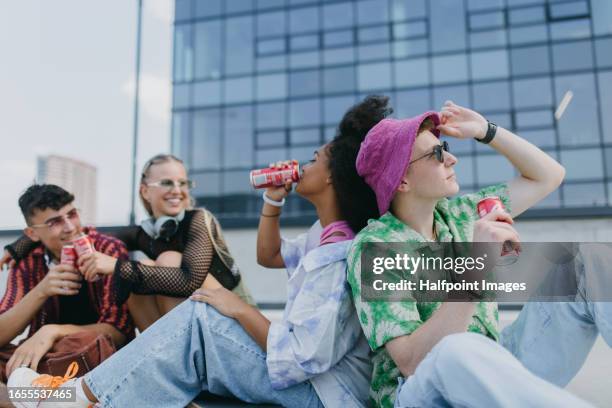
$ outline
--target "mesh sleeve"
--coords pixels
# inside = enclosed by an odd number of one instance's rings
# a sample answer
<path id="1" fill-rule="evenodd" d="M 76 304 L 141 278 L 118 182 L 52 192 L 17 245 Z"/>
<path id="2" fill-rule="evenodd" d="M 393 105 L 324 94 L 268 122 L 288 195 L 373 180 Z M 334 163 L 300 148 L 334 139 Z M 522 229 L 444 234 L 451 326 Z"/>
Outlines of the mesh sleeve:
<path id="1" fill-rule="evenodd" d="M 10 253 L 12 258 L 17 262 L 23 259 L 35 248 L 40 244 L 31 240 L 27 236 L 23 235 L 12 243 L 5 246 L 5 249 Z"/>
<path id="2" fill-rule="evenodd" d="M 213 246 L 206 229 L 204 213 L 198 210 L 193 216 L 188 232 L 181 266 L 177 267 L 147 266 L 135 261 L 118 261 L 115 272 L 117 279 L 118 291 L 121 298 L 129 296 L 129 292 L 140 294 L 158 294 L 179 297 L 188 297 L 201 286 L 209 270 L 214 253 Z"/>

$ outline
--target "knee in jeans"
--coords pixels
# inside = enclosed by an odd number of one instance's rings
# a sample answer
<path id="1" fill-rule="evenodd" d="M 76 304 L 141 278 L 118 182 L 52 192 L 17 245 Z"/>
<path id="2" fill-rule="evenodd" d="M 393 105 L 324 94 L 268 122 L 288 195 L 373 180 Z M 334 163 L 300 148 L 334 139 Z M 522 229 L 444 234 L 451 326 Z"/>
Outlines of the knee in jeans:
<path id="1" fill-rule="evenodd" d="M 468 332 L 449 335 L 445 337 L 436 345 L 432 351 L 436 353 L 437 357 L 437 364 L 443 369 L 451 365 L 464 365 L 469 362 L 478 357 L 475 356 L 489 340 L 482 335 Z"/>
<path id="2" fill-rule="evenodd" d="M 224 332 L 230 330 L 232 326 L 240 326 L 236 320 L 227 317 L 220 313 L 213 307 L 205 303 L 191 300 L 187 301 L 194 304 L 194 315 L 204 324 L 210 329 L 217 332 Z"/>
<path id="3" fill-rule="evenodd" d="M 199 317 L 203 322 L 209 323 L 210 321 L 215 319 L 215 314 L 219 314 L 214 307 L 211 306 L 206 303 L 190 300 L 189 302 L 193 304 L 193 310 L 195 315 Z"/>

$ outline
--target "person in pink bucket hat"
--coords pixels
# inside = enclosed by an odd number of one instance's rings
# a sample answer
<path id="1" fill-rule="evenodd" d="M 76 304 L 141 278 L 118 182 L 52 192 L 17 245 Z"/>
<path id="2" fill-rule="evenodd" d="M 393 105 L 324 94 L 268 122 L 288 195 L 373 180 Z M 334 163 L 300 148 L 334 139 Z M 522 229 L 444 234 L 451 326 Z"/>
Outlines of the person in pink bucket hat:
<path id="1" fill-rule="evenodd" d="M 520 316 L 533 320 L 534 324 L 516 324 L 499 334 L 497 303 L 466 299 L 460 302 L 419 302 L 417 293 L 406 290 L 376 296 L 376 282 L 384 282 L 387 275 L 411 280 L 410 274 L 395 270 L 380 274 L 370 266 L 360 265 L 372 243 L 470 242 L 475 241 L 500 243 L 507 241 L 520 242 L 512 219 L 544 198 L 561 184 L 566 172 L 561 165 L 537 147 L 509 131 L 489 122 L 477 112 L 447 100 L 440 112 L 429 111 L 408 119 L 385 118 L 377 121 L 368 121 L 368 115 L 376 118 L 389 100 L 384 97 L 369 97 L 378 99 L 378 105 L 366 100 L 346 113 L 369 125 L 366 137 L 360 147 L 356 163 L 358 173 L 375 193 L 380 217 L 371 221 L 356 236 L 349 252 L 347 277 L 361 324 L 374 355 L 374 366 L 370 392 L 371 404 L 378 407 L 448 406 L 589 406 L 557 385 L 564 384 L 560 378 L 571 370 L 570 365 L 559 371 L 558 357 L 542 350 L 553 349 L 552 344 L 539 344 L 531 349 L 526 343 L 544 323 L 544 317 L 527 305 Z M 466 144 L 472 139 L 486 144 L 509 161 L 519 174 L 515 179 L 485 188 L 475 193 L 460 196 L 455 170 L 458 159 L 450 151 L 443 134 Z M 479 201 L 490 196 L 498 197 L 506 209 L 498 207 L 479 220 L 476 208 Z M 416 245 L 413 253 L 402 254 L 412 258 L 420 258 Z M 490 170 L 479 168 L 482 173 Z"/>
<path id="2" fill-rule="evenodd" d="M 393 197 L 409 167 L 417 135 L 423 132 L 433 134 L 436 138 L 440 138 L 440 132 L 437 128 L 440 124 L 440 117 L 437 112 L 429 111 L 415 117 L 407 119 L 401 119 L 385 118 L 378 123 L 370 130 L 361 146 L 356 165 L 359 173 L 376 193 L 378 207 L 381 215 L 388 211 Z M 452 163 L 445 167 L 451 168 L 456 162 L 456 158 L 449 154 Z"/>

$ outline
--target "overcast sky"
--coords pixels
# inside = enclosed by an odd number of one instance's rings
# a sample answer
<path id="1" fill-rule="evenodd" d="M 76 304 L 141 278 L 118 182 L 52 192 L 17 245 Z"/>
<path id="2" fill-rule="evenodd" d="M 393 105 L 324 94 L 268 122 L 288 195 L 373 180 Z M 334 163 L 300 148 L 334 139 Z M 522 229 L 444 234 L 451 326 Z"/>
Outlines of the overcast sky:
<path id="1" fill-rule="evenodd" d="M 14 0 L 0 2 L 0 229 L 21 228 L 24 224 L 17 205 L 19 194 L 35 179 L 37 155 L 56 154 L 77 158 L 95 165 L 98 170 L 98 224 L 125 224 L 129 218 L 136 28 L 137 0 Z M 170 110 L 173 0 L 144 0 L 141 75 L 141 104 L 138 168 L 152 155 L 170 150 Z"/>

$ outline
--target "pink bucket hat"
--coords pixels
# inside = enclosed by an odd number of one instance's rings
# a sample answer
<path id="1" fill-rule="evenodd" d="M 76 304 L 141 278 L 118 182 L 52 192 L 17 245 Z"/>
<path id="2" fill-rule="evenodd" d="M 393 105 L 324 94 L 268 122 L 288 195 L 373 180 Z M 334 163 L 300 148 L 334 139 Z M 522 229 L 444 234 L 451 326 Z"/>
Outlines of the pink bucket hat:
<path id="1" fill-rule="evenodd" d="M 389 118 L 383 119 L 368 132 L 365 139 L 362 143 L 356 161 L 357 172 L 375 192 L 380 216 L 388 211 L 395 192 L 399 186 L 402 178 L 408 169 L 411 154 L 418 130 L 422 124 L 427 118 L 431 118 L 436 126 L 440 124 L 440 119 L 437 112 L 429 111 L 415 117 L 401 120 Z M 431 131 L 440 138 L 440 132 L 435 128 Z"/>

